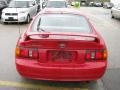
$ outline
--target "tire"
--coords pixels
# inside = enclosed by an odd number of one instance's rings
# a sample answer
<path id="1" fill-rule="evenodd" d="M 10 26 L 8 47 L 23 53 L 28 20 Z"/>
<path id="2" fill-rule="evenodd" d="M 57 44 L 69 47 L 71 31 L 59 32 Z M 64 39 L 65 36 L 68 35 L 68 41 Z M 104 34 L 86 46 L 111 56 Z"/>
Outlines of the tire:
<path id="1" fill-rule="evenodd" d="M 31 23 L 30 22 L 30 16 L 28 14 L 26 21 L 27 24 Z"/>
<path id="2" fill-rule="evenodd" d="M 114 17 L 112 13 L 111 11 L 111 18 L 115 18 Z"/>
<path id="3" fill-rule="evenodd" d="M 112 18 L 114 18 L 113 14 L 111 17 Z"/>
<path id="4" fill-rule="evenodd" d="M 9 23 L 7 22 L 3 22 L 4 25 L 7 25 Z"/>
<path id="5" fill-rule="evenodd" d="M 114 18 L 113 13 L 111 10 L 111 18 Z"/>

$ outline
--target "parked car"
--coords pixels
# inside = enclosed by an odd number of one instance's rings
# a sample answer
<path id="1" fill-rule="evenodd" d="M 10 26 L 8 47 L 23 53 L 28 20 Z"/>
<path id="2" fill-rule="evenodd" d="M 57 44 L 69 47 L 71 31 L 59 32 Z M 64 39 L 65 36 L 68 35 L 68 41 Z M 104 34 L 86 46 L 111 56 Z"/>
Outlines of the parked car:
<path id="1" fill-rule="evenodd" d="M 0 20 L 1 18 L 2 10 L 8 6 L 7 1 L 5 0 L 0 0 Z"/>
<path id="2" fill-rule="evenodd" d="M 114 6 L 113 3 L 107 2 L 106 1 L 103 5 L 103 9 L 104 8 L 110 9 Z"/>
<path id="3" fill-rule="evenodd" d="M 120 18 L 120 3 L 116 5 L 111 9 L 111 14 L 112 18 Z"/>
<path id="4" fill-rule="evenodd" d="M 30 19 L 33 19 L 31 18 L 37 14 L 37 5 L 35 0 L 12 0 L 7 8 L 3 9 L 2 14 L 2 21 L 3 23 L 10 22 L 25 22 L 29 23 L 30 21 Z"/>
<path id="5" fill-rule="evenodd" d="M 65 81 L 81 81 L 96 80 L 102 77 L 105 72 L 107 64 L 107 52 L 105 44 L 103 40 L 99 34 L 97 33 L 95 28 L 85 16 L 78 11 L 74 9 L 62 8 L 45 8 L 37 15 L 31 23 L 26 31 L 22 34 L 17 43 L 16 48 L 16 61 L 15 59 L 17 71 L 24 77 L 32 79 L 44 80 Z"/>
<path id="6" fill-rule="evenodd" d="M 93 6 L 94 5 L 96 7 L 102 7 L 102 2 L 94 2 Z"/>
<path id="7" fill-rule="evenodd" d="M 94 2 L 89 2 L 89 6 L 94 6 Z"/>
<path id="8" fill-rule="evenodd" d="M 67 8 L 67 2 L 64 0 L 49 0 L 46 4 L 46 6 L 44 7 L 49 8 Z"/>

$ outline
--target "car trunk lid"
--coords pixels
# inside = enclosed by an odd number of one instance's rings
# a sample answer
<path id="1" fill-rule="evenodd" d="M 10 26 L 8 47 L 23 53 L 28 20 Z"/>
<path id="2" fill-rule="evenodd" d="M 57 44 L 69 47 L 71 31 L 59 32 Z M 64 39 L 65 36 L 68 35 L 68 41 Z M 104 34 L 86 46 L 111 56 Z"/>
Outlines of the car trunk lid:
<path id="1" fill-rule="evenodd" d="M 92 50 L 103 48 L 103 46 L 104 45 L 100 44 L 100 41 L 96 35 L 86 34 L 87 35 L 83 34 L 73 34 L 75 35 L 67 34 L 48 34 L 50 33 L 44 34 L 45 33 L 41 34 L 31 34 L 27 35 L 27 38 L 26 36 L 25 41 L 20 43 L 20 47 L 21 46 L 29 48 L 38 48 L 39 54 L 39 62 L 44 63 L 48 63 L 46 62 L 51 63 L 84 63 L 85 61 L 86 50 Z"/>

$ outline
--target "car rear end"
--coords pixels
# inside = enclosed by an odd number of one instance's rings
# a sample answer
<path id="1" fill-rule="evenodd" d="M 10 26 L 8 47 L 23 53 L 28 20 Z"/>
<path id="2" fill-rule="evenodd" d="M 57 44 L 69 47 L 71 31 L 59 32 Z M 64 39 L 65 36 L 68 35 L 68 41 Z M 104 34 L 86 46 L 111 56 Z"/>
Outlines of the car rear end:
<path id="1" fill-rule="evenodd" d="M 81 33 L 61 32 L 50 32 L 52 33 L 41 31 L 43 32 L 30 32 L 28 29 L 28 32 L 24 33 L 19 40 L 16 47 L 16 67 L 19 73 L 23 76 L 27 78 L 33 79 L 44 80 L 64 81 L 81 81 L 96 80 L 102 77 L 106 69 L 107 63 L 107 51 L 104 42 L 100 36 L 99 36 L 93 29 L 91 33 Z"/>
<path id="2" fill-rule="evenodd" d="M 27 21 L 27 17 L 29 12 L 29 6 L 30 0 L 24 0 L 26 1 L 20 0 L 12 0 L 7 8 L 5 8 L 2 12 L 2 22 L 26 22 Z"/>
<path id="3" fill-rule="evenodd" d="M 2 16 L 2 22 L 20 22 L 20 20 L 18 20 L 18 13 L 17 12 L 13 13 L 9 12 L 11 13 L 6 12 L 8 13 L 4 13 L 3 11 Z M 22 22 L 24 22 L 23 20 Z"/>
<path id="4" fill-rule="evenodd" d="M 112 18 L 120 18 L 120 4 L 119 4 L 115 6 L 111 9 L 111 12 Z"/>

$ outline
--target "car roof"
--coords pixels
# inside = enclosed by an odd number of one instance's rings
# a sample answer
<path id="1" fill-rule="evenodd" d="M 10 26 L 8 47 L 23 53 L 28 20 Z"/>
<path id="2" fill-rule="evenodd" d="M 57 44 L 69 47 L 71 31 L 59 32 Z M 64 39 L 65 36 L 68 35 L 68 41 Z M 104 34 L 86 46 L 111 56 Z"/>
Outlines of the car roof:
<path id="1" fill-rule="evenodd" d="M 64 14 L 68 13 L 69 14 L 76 14 L 81 15 L 85 17 L 86 17 L 83 13 L 78 10 L 70 8 L 47 8 L 43 9 L 40 13 L 41 14 L 50 14 L 54 13 L 58 14 L 56 13 L 60 14 L 58 13 Z"/>

